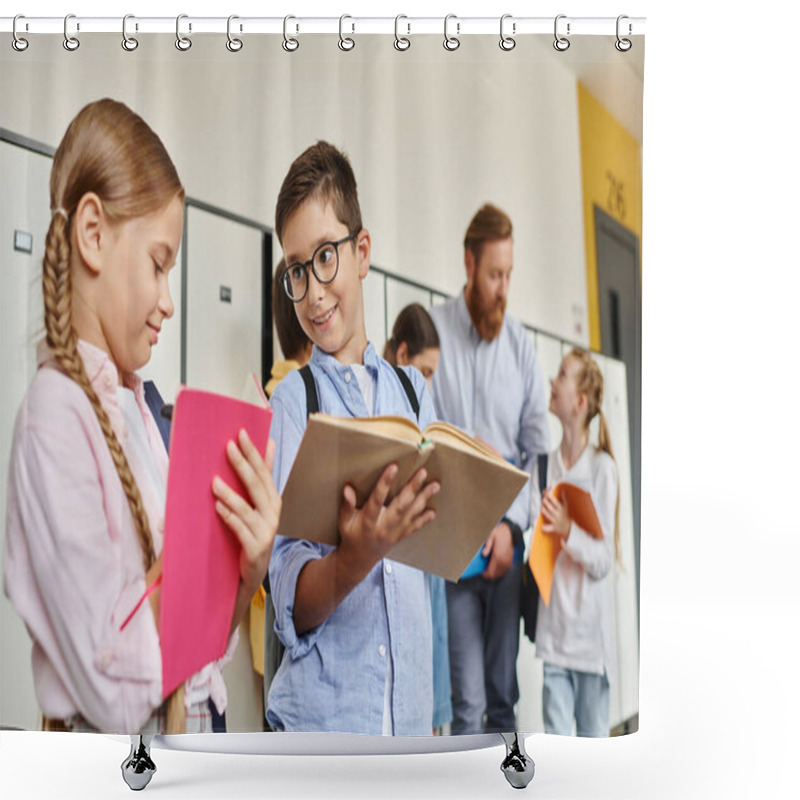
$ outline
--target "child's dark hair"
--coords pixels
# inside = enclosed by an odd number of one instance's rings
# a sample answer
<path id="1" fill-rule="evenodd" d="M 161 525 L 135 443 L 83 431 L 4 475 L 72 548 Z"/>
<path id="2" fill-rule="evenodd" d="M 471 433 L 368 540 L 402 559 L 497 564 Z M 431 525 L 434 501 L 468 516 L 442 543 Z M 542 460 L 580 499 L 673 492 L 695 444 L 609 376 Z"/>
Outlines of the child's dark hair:
<path id="1" fill-rule="evenodd" d="M 427 348 L 440 348 L 440 342 L 438 333 L 432 319 L 424 307 L 418 303 L 414 303 L 405 307 L 398 315 L 393 326 L 392 335 L 384 347 L 383 357 L 391 364 L 396 365 L 397 349 L 401 343 L 406 343 L 409 357 L 414 357 Z"/>
<path id="2" fill-rule="evenodd" d="M 297 317 L 294 304 L 286 293 L 283 283 L 283 274 L 286 269 L 285 259 L 281 259 L 274 273 L 272 292 L 272 306 L 273 316 L 281 349 L 285 358 L 297 360 L 310 343 L 310 340 L 302 328 Z"/>
<path id="3" fill-rule="evenodd" d="M 275 230 L 280 242 L 289 217 L 308 199 L 315 197 L 331 202 L 337 219 L 347 227 L 349 234 L 357 233 L 363 227 L 354 172 L 346 155 L 326 141 L 319 141 L 314 145 L 308 148 L 293 162 L 282 184 L 276 206 Z"/>

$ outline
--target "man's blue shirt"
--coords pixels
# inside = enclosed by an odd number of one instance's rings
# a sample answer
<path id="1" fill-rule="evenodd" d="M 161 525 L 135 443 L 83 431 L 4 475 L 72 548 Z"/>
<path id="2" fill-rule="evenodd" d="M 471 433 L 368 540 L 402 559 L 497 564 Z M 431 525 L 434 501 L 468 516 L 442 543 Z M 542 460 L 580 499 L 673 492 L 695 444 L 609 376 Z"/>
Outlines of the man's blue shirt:
<path id="1" fill-rule="evenodd" d="M 432 393 L 439 418 L 481 438 L 497 449 L 506 460 L 531 474 L 538 454 L 549 452 L 548 395 L 530 334 L 506 312 L 499 335 L 491 342 L 482 341 L 473 325 L 462 291 L 459 296 L 441 305 L 433 307 L 430 312 L 438 331 L 441 344 L 439 365 L 432 379 Z M 525 531 L 530 525 L 530 480 L 514 500 L 505 515 Z"/>

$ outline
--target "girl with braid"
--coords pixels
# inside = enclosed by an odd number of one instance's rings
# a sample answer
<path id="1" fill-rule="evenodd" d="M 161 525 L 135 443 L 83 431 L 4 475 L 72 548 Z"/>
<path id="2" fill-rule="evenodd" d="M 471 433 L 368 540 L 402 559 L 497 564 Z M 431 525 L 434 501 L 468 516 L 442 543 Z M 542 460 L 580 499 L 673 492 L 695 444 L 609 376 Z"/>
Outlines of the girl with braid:
<path id="1" fill-rule="evenodd" d="M 545 732 L 571 736 L 574 722 L 578 736 L 609 736 L 609 682 L 614 680 L 614 653 L 610 576 L 615 553 L 619 562 L 618 499 L 618 478 L 605 419 L 601 407 L 603 396 L 603 377 L 597 364 L 588 352 L 575 347 L 563 358 L 557 377 L 552 381 L 549 409 L 562 423 L 563 435 L 560 445 L 548 458 L 546 488 L 541 499 L 532 491 L 531 519 L 537 519 L 541 505 L 544 533 L 558 538 L 561 546 L 554 573 L 549 606 L 539 599 L 536 635 L 536 655 L 544 661 L 543 710 Z M 555 497 L 551 489 L 559 482 L 572 483 L 590 491 L 604 535 L 603 539 L 595 539 L 569 519 L 567 507 Z M 589 443 L 589 425 L 595 416 L 599 416 L 599 447 Z M 533 485 L 539 485 L 534 474 Z"/>
<path id="2" fill-rule="evenodd" d="M 250 496 L 242 497 L 217 477 L 212 485 L 218 513 L 242 544 L 239 585 L 226 657 L 205 667 L 162 702 L 158 614 L 167 466 L 167 455 L 135 371 L 147 364 L 163 323 L 174 313 L 167 280 L 182 238 L 184 190 L 162 142 L 142 119 L 121 103 L 106 99 L 88 105 L 72 120 L 54 157 L 50 183 L 51 222 L 47 233 L 43 271 L 45 338 L 38 347 L 38 368 L 16 420 L 9 473 L 4 587 L 33 639 L 32 665 L 35 688 L 46 729 L 127 733 L 177 733 L 211 731 L 210 700 L 222 714 L 227 699 L 220 669 L 235 647 L 239 622 L 268 568 L 281 502 L 271 478 L 273 443 L 264 461 L 243 431 L 228 446 L 228 458 Z"/>

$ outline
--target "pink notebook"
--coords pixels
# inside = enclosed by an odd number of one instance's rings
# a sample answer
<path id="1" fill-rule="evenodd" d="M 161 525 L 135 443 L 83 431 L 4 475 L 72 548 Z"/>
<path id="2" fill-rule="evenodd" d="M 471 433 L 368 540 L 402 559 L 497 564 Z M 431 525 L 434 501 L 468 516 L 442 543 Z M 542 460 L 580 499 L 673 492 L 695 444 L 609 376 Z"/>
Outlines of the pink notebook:
<path id="1" fill-rule="evenodd" d="M 248 496 L 227 459 L 226 444 L 244 428 L 263 456 L 266 449 L 272 415 L 271 409 L 209 392 L 184 388 L 178 393 L 173 414 L 167 491 L 160 612 L 160 636 L 162 655 L 162 690 L 164 698 L 190 676 L 225 653 L 239 581 L 240 543 L 217 515 L 211 486 L 213 477 L 217 475 L 244 496 Z"/>

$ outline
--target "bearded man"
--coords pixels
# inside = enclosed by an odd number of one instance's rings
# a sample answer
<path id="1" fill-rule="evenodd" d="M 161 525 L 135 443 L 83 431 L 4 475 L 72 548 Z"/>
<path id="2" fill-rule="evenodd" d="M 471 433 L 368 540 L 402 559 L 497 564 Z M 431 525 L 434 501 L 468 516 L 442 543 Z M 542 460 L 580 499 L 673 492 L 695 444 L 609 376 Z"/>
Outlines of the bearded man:
<path id="1" fill-rule="evenodd" d="M 507 213 L 488 203 L 474 215 L 464 238 L 465 288 L 457 298 L 430 309 L 442 344 L 439 365 L 432 379 L 433 398 L 440 418 L 483 440 L 514 465 L 532 473 L 538 454 L 550 451 L 546 392 L 531 335 L 505 311 L 513 263 L 512 223 Z M 516 667 L 519 644 L 520 614 L 519 604 L 523 549 L 522 532 L 530 526 L 530 480 L 492 531 L 472 567 L 476 574 L 446 585 L 449 626 L 449 650 L 453 711 L 452 734 L 517 731 L 514 708 L 519 696 Z"/>

